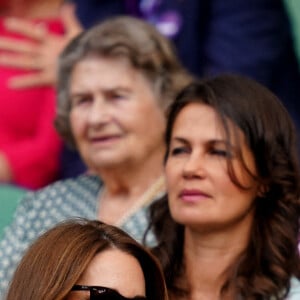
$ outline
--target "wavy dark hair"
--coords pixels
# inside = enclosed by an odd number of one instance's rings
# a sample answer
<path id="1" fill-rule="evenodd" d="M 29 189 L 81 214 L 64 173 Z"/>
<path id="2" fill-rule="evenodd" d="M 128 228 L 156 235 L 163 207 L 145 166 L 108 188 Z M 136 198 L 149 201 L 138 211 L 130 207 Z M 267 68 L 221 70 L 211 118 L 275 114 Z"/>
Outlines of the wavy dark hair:
<path id="1" fill-rule="evenodd" d="M 243 254 L 230 266 L 228 280 L 223 286 L 221 292 L 225 292 L 229 286 L 234 287 L 239 295 L 244 299 L 268 299 L 272 296 L 276 299 L 283 299 L 289 291 L 291 277 L 300 277 L 300 267 L 298 247 L 299 235 L 300 191 L 300 175 L 296 141 L 296 131 L 289 115 L 277 97 L 266 88 L 253 80 L 237 75 L 225 74 L 192 83 L 181 92 L 170 107 L 165 138 L 167 147 L 166 160 L 168 155 L 171 136 L 174 123 L 181 110 L 190 103 L 202 103 L 210 106 L 217 112 L 220 121 L 225 131 L 227 139 L 231 139 L 232 135 L 229 129 L 229 122 L 233 122 L 244 133 L 248 146 L 252 152 L 256 163 L 257 175 L 251 175 L 265 187 L 265 193 L 255 199 L 255 214 L 249 243 Z M 158 239 L 158 246 L 153 250 L 160 260 L 163 266 L 169 291 L 175 295 L 183 292 L 177 284 L 179 278 L 184 277 L 184 259 L 183 255 L 184 227 L 172 220 L 169 210 L 166 196 L 152 205 L 151 210 L 151 223 L 149 229 L 153 229 Z M 229 157 L 227 162 L 229 175 L 232 181 L 243 189 L 234 175 Z"/>
<path id="2" fill-rule="evenodd" d="M 191 81 L 191 77 L 182 65 L 177 57 L 175 48 L 172 43 L 150 24 L 142 20 L 133 17 L 119 16 L 107 20 L 98 24 L 74 38 L 66 47 L 60 56 L 58 66 L 58 79 L 57 88 L 58 92 L 57 107 L 57 113 L 55 123 L 56 128 L 59 133 L 70 145 L 75 146 L 75 144 L 70 126 L 69 118 L 71 107 L 71 103 L 69 95 L 69 86 L 72 73 L 75 66 L 81 61 L 89 57 L 120 58 L 127 59 L 129 63 L 147 79 L 157 96 L 158 102 L 161 108 L 165 110 L 178 92 L 187 84 Z"/>

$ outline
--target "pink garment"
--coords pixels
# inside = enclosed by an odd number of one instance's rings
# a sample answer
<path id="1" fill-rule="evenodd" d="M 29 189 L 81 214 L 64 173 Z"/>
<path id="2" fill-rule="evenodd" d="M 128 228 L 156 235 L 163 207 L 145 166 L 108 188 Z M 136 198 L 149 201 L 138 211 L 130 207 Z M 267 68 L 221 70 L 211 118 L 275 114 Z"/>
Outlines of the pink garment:
<path id="1" fill-rule="evenodd" d="M 10 89 L 8 86 L 8 79 L 15 75 L 25 74 L 26 71 L 9 68 L 0 67 L 0 151 L 5 154 L 11 166 L 14 178 L 13 184 L 32 189 L 36 189 L 46 185 L 57 179 L 59 168 L 59 159 L 62 146 L 62 142 L 57 134 L 53 125 L 53 121 L 55 116 L 55 90 L 51 87 L 43 87 L 23 89 Z M 56 20 L 43 21 L 50 31 L 59 34 L 63 33 L 63 27 L 60 21 Z M 0 34 L 3 36 L 23 38 L 17 35 L 6 32 L 3 25 L 3 17 L 0 21 Z"/>

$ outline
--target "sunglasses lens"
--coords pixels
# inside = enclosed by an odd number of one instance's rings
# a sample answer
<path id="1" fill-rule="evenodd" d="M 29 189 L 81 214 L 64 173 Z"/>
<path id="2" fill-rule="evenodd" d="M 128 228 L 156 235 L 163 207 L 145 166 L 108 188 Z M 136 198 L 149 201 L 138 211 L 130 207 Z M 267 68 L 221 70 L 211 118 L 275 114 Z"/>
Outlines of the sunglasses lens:
<path id="1" fill-rule="evenodd" d="M 90 300 L 121 300 L 126 299 L 122 297 L 122 296 L 115 292 L 111 291 L 105 291 L 91 290 L 91 293 Z"/>

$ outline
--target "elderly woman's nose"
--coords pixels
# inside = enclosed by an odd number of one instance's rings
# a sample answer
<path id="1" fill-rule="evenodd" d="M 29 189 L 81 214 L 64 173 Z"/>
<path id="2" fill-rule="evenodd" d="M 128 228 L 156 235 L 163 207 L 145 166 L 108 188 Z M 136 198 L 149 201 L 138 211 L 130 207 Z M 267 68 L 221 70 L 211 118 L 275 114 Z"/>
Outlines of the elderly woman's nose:
<path id="1" fill-rule="evenodd" d="M 109 105 L 106 103 L 102 97 L 96 97 L 90 107 L 88 115 L 88 121 L 91 123 L 102 123 L 107 122 L 110 118 L 110 114 Z"/>

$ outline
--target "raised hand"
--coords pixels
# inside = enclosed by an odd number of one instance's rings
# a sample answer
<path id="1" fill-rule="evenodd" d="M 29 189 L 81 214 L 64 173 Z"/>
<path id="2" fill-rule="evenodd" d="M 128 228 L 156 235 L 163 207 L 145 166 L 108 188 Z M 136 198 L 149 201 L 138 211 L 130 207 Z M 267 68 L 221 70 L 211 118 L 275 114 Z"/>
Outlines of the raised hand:
<path id="1" fill-rule="evenodd" d="M 58 56 L 67 43 L 83 29 L 75 16 L 75 7 L 69 3 L 62 6 L 60 17 L 64 26 L 65 34 L 61 36 L 50 32 L 41 24 L 37 24 L 24 19 L 12 18 L 8 18 L 5 22 L 6 29 L 10 31 L 23 35 L 28 39 L 24 40 L 16 39 L 12 38 L 0 37 L 0 50 L 9 50 L 0 54 L 0 66 L 17 68 L 29 71 L 33 71 L 28 74 L 20 75 L 13 77 L 8 83 L 11 88 L 26 88 L 35 86 L 52 85 L 56 83 L 56 69 Z"/>

